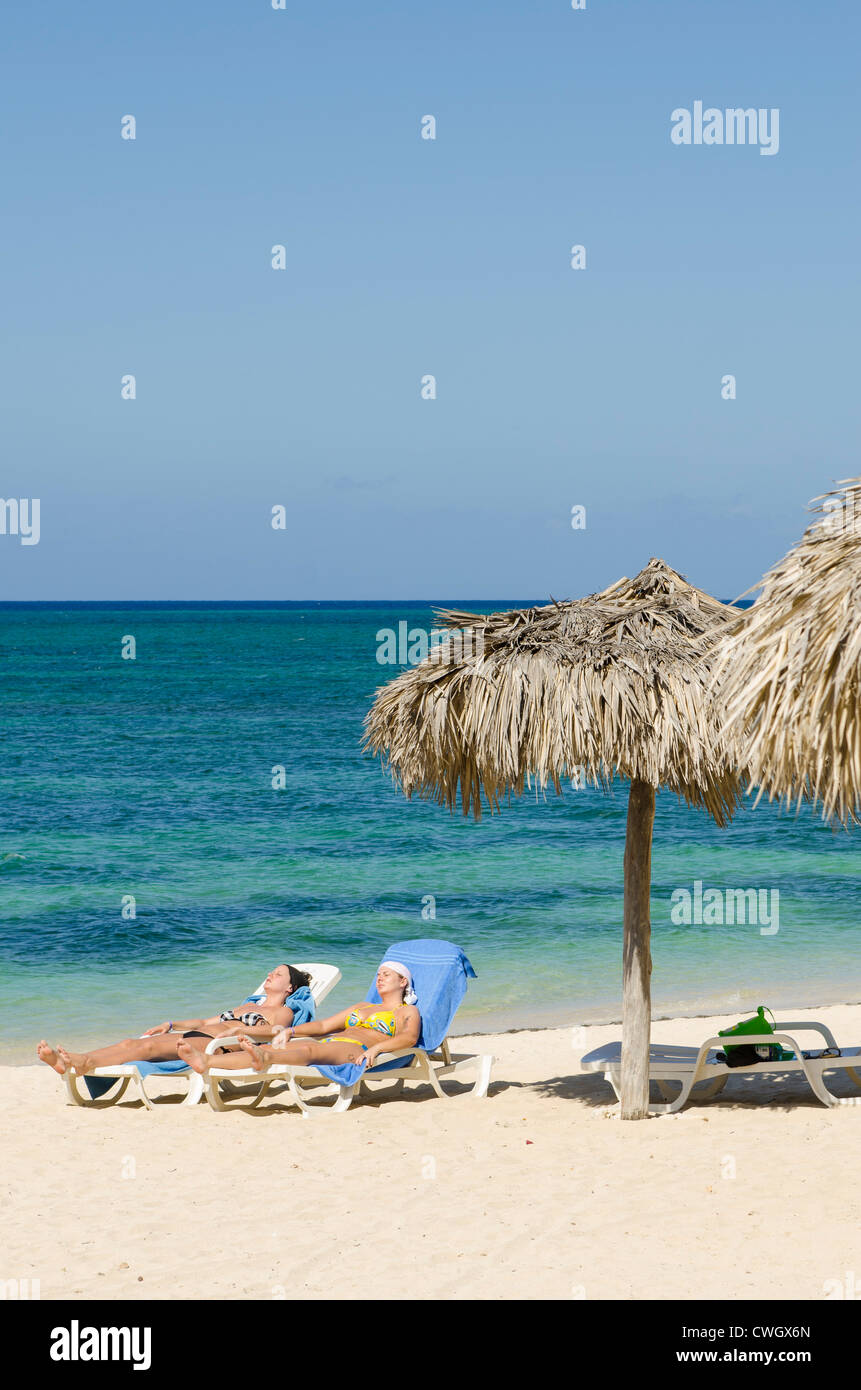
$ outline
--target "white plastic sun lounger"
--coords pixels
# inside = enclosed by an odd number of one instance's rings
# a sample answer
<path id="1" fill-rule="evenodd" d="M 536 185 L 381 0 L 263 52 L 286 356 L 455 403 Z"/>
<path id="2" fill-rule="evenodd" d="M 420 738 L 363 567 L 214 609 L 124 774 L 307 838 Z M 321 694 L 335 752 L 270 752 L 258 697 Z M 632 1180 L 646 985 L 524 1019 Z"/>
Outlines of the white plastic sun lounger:
<path id="1" fill-rule="evenodd" d="M 666 1104 L 649 1104 L 651 1114 L 676 1113 L 687 1103 L 695 1086 L 704 1085 L 694 1098 L 708 1099 L 720 1093 L 731 1076 L 803 1073 L 815 1096 L 826 1106 L 861 1105 L 861 1097 L 836 1097 L 825 1086 L 824 1073 L 834 1071 L 844 1072 L 861 1089 L 861 1047 L 842 1048 L 839 1056 L 804 1057 L 797 1041 L 790 1033 L 811 1030 L 820 1033 L 828 1049 L 837 1049 L 837 1044 L 828 1026 L 812 1021 L 776 1022 L 774 1034 L 708 1037 L 699 1048 L 653 1044 L 650 1049 L 650 1080 L 655 1082 Z M 795 1054 L 795 1061 L 762 1061 L 750 1066 L 731 1068 L 717 1060 L 715 1054 L 728 1046 L 778 1044 Z M 602 1073 L 620 1099 L 621 1042 L 616 1041 L 589 1053 L 581 1059 L 581 1072 Z"/>
<path id="2" fill-rule="evenodd" d="M 385 1095 L 399 1094 L 406 1081 L 428 1083 L 439 1097 L 449 1098 L 440 1083 L 469 1069 L 476 1069 L 476 1078 L 470 1093 L 482 1099 L 487 1096 L 494 1057 L 490 1054 L 452 1055 L 446 1038 L 432 1053 L 417 1047 L 380 1054 L 376 1065 L 351 1086 L 329 1081 L 314 1067 L 272 1063 L 262 1073 L 249 1068 L 236 1069 L 212 1068 L 202 1077 L 205 1095 L 213 1108 L 221 1111 L 233 1108 L 225 1103 L 220 1087 L 226 1082 L 257 1082 L 259 1089 L 247 1105 L 252 1109 L 260 1104 L 273 1081 L 286 1082 L 286 1094 L 279 1095 L 279 1099 L 296 1105 L 305 1117 L 321 1107 L 334 1112 L 345 1112 L 364 1086 L 370 1090 L 370 1082 L 388 1082 Z M 411 1058 L 413 1062 L 401 1069 L 381 1070 L 383 1064 L 398 1058 Z M 207 1054 L 236 1039 L 218 1038 L 206 1046 Z M 319 1100 L 333 1096 L 334 1100 L 322 1107 Z"/>
<path id="3" fill-rule="evenodd" d="M 158 1071 L 158 1065 L 131 1063 L 96 1068 L 89 1076 L 96 1078 L 109 1078 L 121 1083 L 118 1088 L 94 1099 L 82 1093 L 78 1083 L 85 1079 L 67 1070 L 63 1075 L 69 1102 L 77 1105 L 99 1107 L 116 1103 L 121 1099 L 130 1083 L 137 1085 L 146 1109 L 153 1109 L 153 1100 L 146 1090 L 146 1081 L 150 1076 L 170 1078 L 188 1082 L 188 1092 L 182 1104 L 195 1105 L 202 1099 L 204 1092 L 204 1077 L 188 1068 L 182 1070 Z M 298 964 L 296 968 L 310 975 L 310 990 L 316 1005 L 320 1004 L 340 980 L 341 972 L 334 966 L 320 963 Z M 221 1046 L 230 1039 L 217 1038 L 211 1046 Z M 253 994 L 264 993 L 262 983 Z"/>
<path id="4" fill-rule="evenodd" d="M 306 1118 L 324 1097 L 327 1101 L 325 1108 L 338 1112 L 346 1111 L 363 1087 L 389 1082 L 386 1094 L 400 1093 L 405 1081 L 428 1083 L 438 1097 L 447 1098 L 441 1082 L 472 1068 L 476 1074 L 471 1094 L 484 1098 L 487 1094 L 493 1060 L 491 1054 L 452 1056 L 447 1037 L 470 978 L 476 975 L 464 953 L 453 943 L 437 939 L 424 939 L 394 943 L 386 955 L 403 963 L 411 970 L 423 1021 L 418 1045 L 393 1052 L 381 1053 L 372 1069 L 362 1071 L 356 1066 L 330 1068 L 348 1076 L 345 1083 L 314 1066 L 274 1062 L 259 1072 L 250 1067 L 237 1070 L 213 1066 L 204 1077 L 205 1093 L 210 1104 L 219 1111 L 226 1108 L 220 1087 L 224 1081 L 255 1081 L 259 1088 L 251 1103 L 251 1109 L 258 1105 L 274 1080 L 286 1082 L 286 1090 L 279 1098 L 297 1106 Z M 221 1038 L 206 1048 L 210 1054 L 225 1041 Z M 387 1066 L 400 1059 L 404 1066 Z M 368 993 L 372 1002 L 375 989 Z"/>

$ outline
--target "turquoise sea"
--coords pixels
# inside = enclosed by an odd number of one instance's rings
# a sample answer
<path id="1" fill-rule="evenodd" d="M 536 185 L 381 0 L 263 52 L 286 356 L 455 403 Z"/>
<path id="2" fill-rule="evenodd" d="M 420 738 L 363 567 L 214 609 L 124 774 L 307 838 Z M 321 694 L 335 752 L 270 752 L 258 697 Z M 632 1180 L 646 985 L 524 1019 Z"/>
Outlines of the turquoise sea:
<path id="1" fill-rule="evenodd" d="M 430 604 L 1 605 L 2 749 L 0 756 L 0 1060 L 28 1061 L 40 1036 L 74 1045 L 111 1041 L 170 1017 L 201 1014 L 235 1003 L 280 961 L 325 960 L 339 965 L 344 979 L 330 999 L 335 1008 L 362 996 L 388 943 L 408 936 L 437 935 L 462 944 L 479 974 L 459 1015 L 460 1032 L 618 1019 L 620 1011 L 622 869 L 627 791 L 569 790 L 563 797 L 527 795 L 477 825 L 432 803 L 407 802 L 376 762 L 360 751 L 362 721 L 375 689 L 402 669 L 376 662 L 380 629 L 433 627 Z M 653 860 L 653 1001 L 656 1016 L 861 1001 L 859 841 L 803 811 L 799 817 L 747 806 L 723 832 L 665 792 L 658 797 Z M 697 881 L 707 888 L 779 890 L 779 931 L 764 936 L 757 925 L 673 924 L 670 894 Z M 481 612 L 526 601 L 444 601 Z M 135 638 L 136 659 L 122 659 L 122 641 Z M 134 897 L 135 918 L 123 917 L 123 900 Z M 275 767 L 285 768 L 284 787 L 271 785 Z"/>

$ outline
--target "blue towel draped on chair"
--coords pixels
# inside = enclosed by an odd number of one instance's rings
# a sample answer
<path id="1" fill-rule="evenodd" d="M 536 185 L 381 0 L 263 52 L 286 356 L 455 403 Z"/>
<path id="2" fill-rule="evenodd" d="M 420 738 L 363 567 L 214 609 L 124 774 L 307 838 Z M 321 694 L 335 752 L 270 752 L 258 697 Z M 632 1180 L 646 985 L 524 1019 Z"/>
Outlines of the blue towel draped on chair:
<path id="1" fill-rule="evenodd" d="M 437 939 L 419 939 L 393 943 L 382 958 L 396 960 L 411 970 L 422 1023 L 418 1046 L 428 1052 L 434 1051 L 445 1039 L 458 1008 L 466 992 L 468 979 L 477 977 L 473 967 L 463 951 L 452 943 Z M 317 1065 L 316 1069 L 328 1078 L 346 1086 L 354 1085 L 364 1074 L 374 1076 L 409 1065 L 413 1058 L 403 1058 L 383 1063 L 370 1069 L 355 1064 Z M 380 1004 L 381 1000 L 374 983 L 366 996 L 366 1002 Z"/>

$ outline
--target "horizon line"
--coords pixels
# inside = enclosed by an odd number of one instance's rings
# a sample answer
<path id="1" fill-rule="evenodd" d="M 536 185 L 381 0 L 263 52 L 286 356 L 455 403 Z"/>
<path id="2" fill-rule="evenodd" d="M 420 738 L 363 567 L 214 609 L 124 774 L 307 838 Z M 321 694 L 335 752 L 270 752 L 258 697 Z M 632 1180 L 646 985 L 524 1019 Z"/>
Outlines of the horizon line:
<path id="1" fill-rule="evenodd" d="M 379 606 L 430 607 L 453 607 L 494 604 L 502 609 L 544 606 L 550 606 L 555 600 L 548 596 L 540 599 L 461 598 L 455 599 L 432 598 L 328 599 L 142 599 L 0 599 L 0 610 L 23 608 L 53 608 L 57 609 L 80 608 L 178 607 L 199 608 L 303 608 L 333 606 L 357 608 Z M 753 599 L 718 599 L 728 606 L 752 607 Z"/>
<path id="2" fill-rule="evenodd" d="M 474 603 L 499 602 L 531 603 L 533 600 L 518 599 L 514 600 L 491 598 L 447 599 L 410 598 L 402 599 L 391 598 L 255 599 L 184 599 L 92 599 L 0 599 L 0 607 L 52 606 L 63 607 L 103 605 L 107 604 L 127 606 L 139 605 L 234 606 L 244 605 L 277 607 L 288 606 L 317 606 L 323 604 L 344 604 L 355 606 L 374 604 L 404 604 L 414 605 L 469 602 Z M 534 600 L 539 603 L 552 603 L 552 598 Z"/>

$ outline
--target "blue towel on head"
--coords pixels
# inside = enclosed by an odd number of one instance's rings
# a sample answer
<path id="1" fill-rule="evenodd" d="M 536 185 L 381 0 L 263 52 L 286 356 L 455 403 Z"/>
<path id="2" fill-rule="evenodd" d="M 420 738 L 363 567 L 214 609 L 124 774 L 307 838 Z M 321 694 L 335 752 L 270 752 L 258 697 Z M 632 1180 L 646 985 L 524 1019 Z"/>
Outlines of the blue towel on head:
<path id="1" fill-rule="evenodd" d="M 429 1053 L 439 1047 L 446 1037 L 457 1010 L 466 992 L 468 979 L 476 977 L 476 973 L 463 951 L 452 943 L 437 939 L 419 939 L 395 943 L 387 950 L 383 959 L 397 960 L 411 971 L 421 1019 L 421 1031 L 417 1045 Z M 411 1065 L 412 1057 L 381 1063 L 371 1069 L 354 1064 L 320 1065 L 316 1067 L 324 1076 L 343 1085 L 353 1085 L 363 1074 L 374 1075 Z M 382 1003 L 374 983 L 366 996 L 366 1001 L 376 1004 Z"/>
<path id="2" fill-rule="evenodd" d="M 306 986 L 295 990 L 285 1003 L 293 1012 L 294 1016 L 293 1023 L 294 1027 L 316 1018 L 316 1011 L 314 999 L 310 989 Z M 172 1060 L 153 1062 L 141 1060 L 134 1064 L 142 1076 L 156 1075 L 184 1074 L 190 1070 L 186 1063 L 178 1058 Z M 85 1077 L 84 1081 L 91 1098 L 95 1100 L 106 1094 L 117 1083 L 115 1079 L 107 1077 Z M 248 997 L 244 1003 L 257 1003 L 265 998 L 265 994 L 257 994 Z"/>

